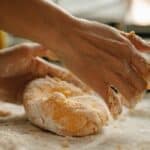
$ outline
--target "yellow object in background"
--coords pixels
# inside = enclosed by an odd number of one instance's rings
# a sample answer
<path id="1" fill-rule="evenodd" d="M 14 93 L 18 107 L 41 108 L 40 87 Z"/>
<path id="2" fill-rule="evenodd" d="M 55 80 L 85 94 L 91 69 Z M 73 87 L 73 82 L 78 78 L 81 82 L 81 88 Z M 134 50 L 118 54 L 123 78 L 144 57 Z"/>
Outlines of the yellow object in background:
<path id="1" fill-rule="evenodd" d="M 3 31 L 0 31 L 0 49 L 7 47 L 8 40 L 7 39 L 7 33 Z"/>

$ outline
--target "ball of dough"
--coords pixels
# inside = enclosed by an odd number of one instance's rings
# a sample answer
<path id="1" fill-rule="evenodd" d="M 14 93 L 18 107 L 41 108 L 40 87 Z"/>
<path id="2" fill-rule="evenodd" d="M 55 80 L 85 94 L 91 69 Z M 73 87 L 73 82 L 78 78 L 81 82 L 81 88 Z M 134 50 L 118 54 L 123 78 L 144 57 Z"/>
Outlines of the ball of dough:
<path id="1" fill-rule="evenodd" d="M 68 82 L 67 81 L 63 81 L 57 78 L 45 77 L 47 78 L 41 78 L 31 81 L 26 87 L 23 98 L 24 104 L 25 109 L 29 120 L 34 124 L 40 127 L 53 132 L 59 135 L 68 136 L 84 136 L 97 133 L 104 126 L 108 119 L 108 114 L 107 109 L 102 99 L 94 95 L 91 95 L 82 91 L 83 90 Z"/>

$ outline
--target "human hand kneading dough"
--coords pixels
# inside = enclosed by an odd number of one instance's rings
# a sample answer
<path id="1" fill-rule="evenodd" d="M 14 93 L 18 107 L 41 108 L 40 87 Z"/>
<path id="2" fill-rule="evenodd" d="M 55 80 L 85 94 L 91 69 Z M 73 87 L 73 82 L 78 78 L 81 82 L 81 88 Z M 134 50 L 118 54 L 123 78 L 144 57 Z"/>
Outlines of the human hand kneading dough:
<path id="1" fill-rule="evenodd" d="M 91 89 L 65 68 L 47 62 L 43 59 L 39 57 L 43 56 L 51 59 L 55 58 L 51 52 L 40 45 L 35 43 L 25 43 L 19 45 L 8 48 L 2 50 L 0 54 L 0 65 L 2 66 L 0 70 L 0 96 L 2 100 L 7 101 L 13 103 L 23 103 L 29 120 L 36 125 L 43 128 L 54 132 L 60 135 L 79 136 L 83 136 L 96 133 L 105 125 L 108 119 L 108 113 L 105 105 L 101 99 L 97 97 L 93 90 Z M 117 113 L 113 111 L 114 117 L 118 115 L 118 109 Z"/>
<path id="2" fill-rule="evenodd" d="M 15 3 L 8 5 L 9 1 L 7 0 L 2 0 L 0 7 L 1 9 L 0 18 L 1 18 L 0 22 L 1 28 L 20 36 L 33 40 L 43 45 L 48 49 L 49 49 L 64 63 L 66 67 L 74 73 L 89 86 L 88 87 L 66 69 L 59 68 L 55 67 L 49 68 L 50 65 L 38 57 L 37 59 L 36 56 L 47 56 L 50 52 L 41 46 L 40 45 L 36 46 L 30 45 L 25 48 L 21 46 L 12 48 L 12 50 L 0 54 L 0 63 L 1 83 L 2 89 L 6 89 L 8 96 L 10 93 L 10 98 L 17 95 L 17 97 L 22 97 L 22 92 L 27 82 L 38 77 L 43 77 L 47 75 L 55 76 L 73 84 L 83 90 L 83 93 L 92 93 L 90 87 L 96 91 L 100 95 L 103 97 L 111 112 L 115 116 L 120 113 L 122 104 L 128 107 L 133 107 L 137 102 L 139 96 L 146 90 L 150 72 L 149 64 L 142 56 L 143 51 L 150 51 L 150 46 L 148 44 L 133 33 L 126 33 L 122 32 L 103 24 L 95 22 L 77 18 L 71 15 L 51 2 L 44 0 L 15 0 Z M 74 135 L 81 135 L 80 134 L 69 128 L 69 124 L 67 129 L 58 133 L 62 134 L 64 133 Z M 91 132 L 85 132 L 88 134 L 93 133 L 96 129 L 90 126 Z M 11 87 L 13 82 L 14 84 L 16 88 Z M 57 73 L 62 69 L 62 73 Z M 41 126 L 40 122 L 37 123 Z M 25 9 L 33 7 L 31 9 Z"/>
<path id="3" fill-rule="evenodd" d="M 47 62 L 41 58 L 43 56 L 53 60 L 55 57 L 51 52 L 42 46 L 38 44 L 34 43 L 24 43 L 22 44 L 1 50 L 0 57 L 0 63 L 1 67 L 0 72 L 0 96 L 3 100 L 14 103 L 22 103 L 23 99 L 24 106 L 28 117 L 31 122 L 38 126 L 54 132 L 60 135 L 81 136 L 97 133 L 108 120 L 108 113 L 106 107 L 103 103 L 101 99 L 94 93 L 94 91 L 87 86 L 68 70 L 62 67 Z M 121 96 L 110 88 L 109 91 L 109 101 L 106 101 L 110 111 L 113 117 L 117 117 L 121 113 L 122 109 L 122 100 L 124 100 Z M 45 77 L 47 75 L 50 77 L 38 79 L 36 78 Z M 63 115 L 58 118 L 56 114 Z M 62 129 L 56 127 L 60 124 Z M 63 122 L 62 118 L 65 118 L 66 122 Z M 76 112 L 79 107 L 81 110 Z M 90 121 L 90 125 L 86 123 Z M 98 115 L 99 119 L 95 116 Z M 51 118 L 51 121 L 48 119 Z M 51 114 L 55 114 L 54 116 Z"/>

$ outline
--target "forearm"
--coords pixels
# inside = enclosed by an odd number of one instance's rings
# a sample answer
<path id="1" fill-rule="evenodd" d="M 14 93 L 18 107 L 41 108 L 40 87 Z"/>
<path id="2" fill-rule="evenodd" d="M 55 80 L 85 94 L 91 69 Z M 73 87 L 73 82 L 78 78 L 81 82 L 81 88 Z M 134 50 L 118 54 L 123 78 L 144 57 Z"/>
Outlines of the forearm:
<path id="1" fill-rule="evenodd" d="M 22 37 L 23 37 L 39 42 L 45 45 L 49 48 L 53 50 L 59 55 L 60 48 L 59 45 L 61 45 L 63 33 L 67 31 L 63 31 L 65 30 L 69 30 L 70 27 L 73 26 L 75 20 L 72 16 L 56 6 L 56 5 L 51 2 L 47 2 L 46 0 L 15 0 L 12 2 L 9 0 L 1 0 L 0 11 L 1 9 L 0 18 L 0 28 Z"/>

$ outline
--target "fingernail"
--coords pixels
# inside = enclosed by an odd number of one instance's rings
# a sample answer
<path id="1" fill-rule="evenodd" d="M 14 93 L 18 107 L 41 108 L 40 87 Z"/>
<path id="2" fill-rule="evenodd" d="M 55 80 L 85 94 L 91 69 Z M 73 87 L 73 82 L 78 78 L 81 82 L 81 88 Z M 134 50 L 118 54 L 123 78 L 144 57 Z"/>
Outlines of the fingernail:
<path id="1" fill-rule="evenodd" d="M 121 98 L 118 92 L 117 94 L 112 88 L 109 88 L 109 95 L 108 106 L 112 115 L 113 118 L 116 119 L 117 119 L 118 115 L 122 112 L 122 107 Z"/>

